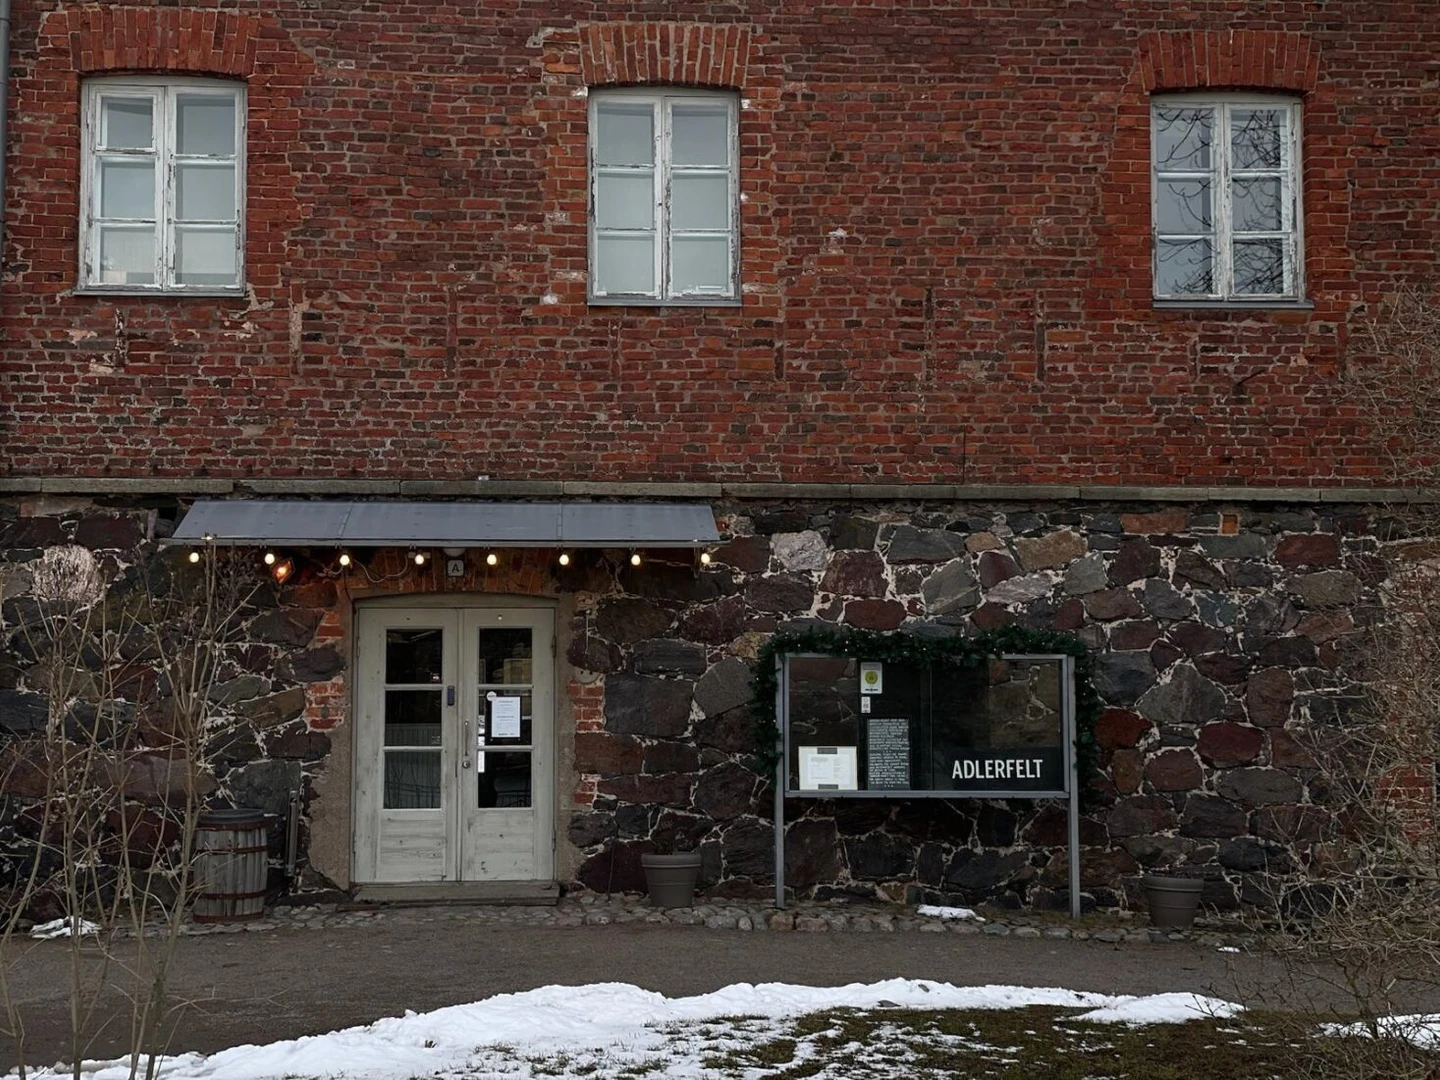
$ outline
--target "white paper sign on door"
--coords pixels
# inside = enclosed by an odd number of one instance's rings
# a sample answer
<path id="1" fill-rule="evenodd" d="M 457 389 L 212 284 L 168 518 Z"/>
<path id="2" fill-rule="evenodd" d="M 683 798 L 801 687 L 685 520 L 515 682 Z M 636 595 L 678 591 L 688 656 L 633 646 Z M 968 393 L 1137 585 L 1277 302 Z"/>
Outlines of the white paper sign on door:
<path id="1" fill-rule="evenodd" d="M 517 696 L 498 696 L 491 701 L 491 722 L 490 733 L 492 739 L 515 738 L 521 737 L 521 698 Z"/>

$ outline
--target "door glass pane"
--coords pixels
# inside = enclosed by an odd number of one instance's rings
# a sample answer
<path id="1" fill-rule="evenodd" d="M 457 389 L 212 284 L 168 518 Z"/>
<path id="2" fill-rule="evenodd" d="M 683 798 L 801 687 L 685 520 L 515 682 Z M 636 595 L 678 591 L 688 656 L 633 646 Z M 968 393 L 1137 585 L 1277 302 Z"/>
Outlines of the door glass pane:
<path id="1" fill-rule="evenodd" d="M 481 696 L 484 709 L 484 722 L 481 729 L 484 735 L 486 747 L 513 745 L 529 745 L 532 740 L 532 699 L 530 693 L 514 694 L 492 691 Z M 515 721 L 515 703 L 518 699 L 519 705 L 519 719 Z M 496 693 L 496 698 L 489 698 L 488 693 Z"/>
<path id="2" fill-rule="evenodd" d="M 1286 293 L 1283 250 L 1283 240 L 1237 240 L 1233 247 L 1235 293 L 1250 295 L 1275 295 Z"/>
<path id="3" fill-rule="evenodd" d="M 1157 182 L 1156 201 L 1156 223 L 1160 234 L 1186 234 L 1209 233 L 1212 227 L 1211 184 L 1208 179 L 1162 180 Z"/>
<path id="4" fill-rule="evenodd" d="M 148 149 L 153 147 L 153 122 L 152 101 L 147 98 L 131 98 L 103 97 L 101 101 L 102 118 L 100 136 L 100 147 L 108 149 Z"/>
<path id="5" fill-rule="evenodd" d="M 385 698 L 384 746 L 439 747 L 442 743 L 441 691 L 437 690 L 386 690 Z"/>
<path id="6" fill-rule="evenodd" d="M 486 628 L 479 630 L 478 669 L 481 684 L 528 685 L 533 681 L 532 660 L 533 656 L 532 631 L 529 627 Z"/>
<path id="7" fill-rule="evenodd" d="M 233 165 L 182 164 L 176 166 L 177 213 L 179 220 L 196 221 L 212 220 L 227 221 L 234 220 L 236 216 L 235 193 L 235 169 Z"/>
<path id="8" fill-rule="evenodd" d="M 1277 178 L 1252 178 L 1232 180 L 1232 215 L 1233 227 L 1237 232 L 1278 231 L 1283 227 L 1281 181 Z"/>
<path id="9" fill-rule="evenodd" d="M 602 234 L 596 237 L 596 292 L 606 294 L 634 294 L 653 295 L 655 291 L 654 256 L 654 234 L 635 236 Z"/>
<path id="10" fill-rule="evenodd" d="M 235 152 L 236 102 L 233 96 L 182 94 L 177 97 L 176 109 L 177 139 L 176 149 L 179 154 L 194 155 L 234 156 Z"/>
<path id="11" fill-rule="evenodd" d="M 602 229 L 634 229 L 647 230 L 654 227 L 654 200 L 653 173 L 628 172 L 622 173 L 599 174 L 596 179 L 596 225 Z"/>
<path id="12" fill-rule="evenodd" d="M 1211 149 L 1214 117 L 1212 108 L 1159 108 L 1155 110 L 1154 136 L 1155 140 L 1154 155 L 1155 167 L 1161 171 L 1209 171 L 1211 164 Z"/>
<path id="13" fill-rule="evenodd" d="M 384 782 L 383 805 L 385 809 L 438 809 L 441 805 L 441 754 L 435 751 L 389 750 L 384 753 Z"/>
<path id="14" fill-rule="evenodd" d="M 729 259 L 730 237 L 724 236 L 675 237 L 672 249 L 673 264 L 672 273 L 674 290 L 678 293 L 704 292 L 709 293 L 723 293 L 729 290 Z"/>
<path id="15" fill-rule="evenodd" d="M 523 808 L 531 806 L 531 755 L 529 751 L 489 752 L 479 755 L 477 760 L 478 806 L 482 808 Z"/>
<path id="16" fill-rule="evenodd" d="M 99 252 L 99 281 L 105 284 L 155 284 L 155 231 L 153 225 L 139 226 L 119 226 L 103 225 L 100 229 Z"/>
<path id="17" fill-rule="evenodd" d="M 237 279 L 236 256 L 236 237 L 234 228 L 218 229 L 178 227 L 176 231 L 175 272 L 177 283 L 185 285 L 206 285 L 223 286 L 236 284 Z"/>
<path id="18" fill-rule="evenodd" d="M 1285 129 L 1287 112 L 1282 109 L 1259 109 L 1247 110 L 1237 109 L 1230 112 L 1232 167 L 1236 169 L 1279 169 L 1282 163 L 1283 134 Z"/>
<path id="19" fill-rule="evenodd" d="M 597 165 L 631 165 L 652 164 L 654 160 L 654 110 L 651 104 L 643 102 L 626 103 L 618 101 L 598 104 L 596 112 L 597 127 L 594 150 Z"/>
<path id="20" fill-rule="evenodd" d="M 730 205 L 729 178 L 726 174 L 677 174 L 671 177 L 672 227 L 677 230 L 728 230 Z"/>
<path id="21" fill-rule="evenodd" d="M 1173 241 L 1157 240 L 1155 278 L 1156 293 L 1160 295 L 1208 295 L 1213 293 L 1212 249 L 1209 240 Z"/>
<path id="22" fill-rule="evenodd" d="M 442 654 L 443 634 L 440 628 L 420 629 L 389 629 L 386 633 L 386 658 L 385 683 L 396 684 L 439 683 L 442 679 Z"/>
<path id="23" fill-rule="evenodd" d="M 141 159 L 107 159 L 100 162 L 100 216 L 106 218 L 155 219 L 155 163 L 152 158 Z"/>
<path id="24" fill-rule="evenodd" d="M 674 165 L 709 165 L 724 166 L 729 163 L 729 109 L 709 105 L 675 103 L 671 110 L 671 160 Z"/>

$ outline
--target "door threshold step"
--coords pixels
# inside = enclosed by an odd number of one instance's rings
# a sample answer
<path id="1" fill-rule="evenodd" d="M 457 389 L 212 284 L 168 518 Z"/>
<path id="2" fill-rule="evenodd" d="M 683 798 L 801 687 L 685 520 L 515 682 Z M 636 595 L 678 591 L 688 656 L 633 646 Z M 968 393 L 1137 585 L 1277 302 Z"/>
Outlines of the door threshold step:
<path id="1" fill-rule="evenodd" d="M 380 884 L 358 886 L 351 901 L 336 906 L 342 911 L 385 906 L 450 906 L 473 905 L 516 906 L 555 906 L 560 898 L 560 886 L 554 882 L 507 881 L 503 882 Z"/>

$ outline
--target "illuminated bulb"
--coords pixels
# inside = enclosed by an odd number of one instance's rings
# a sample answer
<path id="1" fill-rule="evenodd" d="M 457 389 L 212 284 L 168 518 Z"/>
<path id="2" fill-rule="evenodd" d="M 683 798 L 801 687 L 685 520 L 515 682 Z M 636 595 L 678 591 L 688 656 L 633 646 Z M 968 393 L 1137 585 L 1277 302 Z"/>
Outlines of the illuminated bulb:
<path id="1" fill-rule="evenodd" d="M 193 564 L 198 564 L 201 560 L 201 555 L 199 551 L 193 551 L 188 554 L 189 562 Z"/>
<path id="2" fill-rule="evenodd" d="M 642 562 L 642 558 L 639 552 L 633 552 L 630 557 L 630 564 L 636 567 L 640 566 Z"/>
<path id="3" fill-rule="evenodd" d="M 272 572 L 273 576 L 277 583 L 282 583 L 293 573 L 293 564 L 290 559 L 286 559 L 273 565 Z"/>
<path id="4" fill-rule="evenodd" d="M 212 543 L 215 539 L 215 534 L 206 532 L 202 537 L 203 542 L 208 543 Z"/>
<path id="5" fill-rule="evenodd" d="M 421 552 L 416 552 L 414 555 L 414 562 L 416 566 L 422 566 L 425 564 L 427 557 L 425 553 Z"/>
<path id="6" fill-rule="evenodd" d="M 570 554 L 562 552 L 558 558 L 559 565 L 563 567 L 569 565 L 571 561 Z"/>
<path id="7" fill-rule="evenodd" d="M 272 551 L 267 551 L 262 559 L 267 566 L 273 566 L 276 564 L 277 558 L 276 554 Z"/>
<path id="8" fill-rule="evenodd" d="M 710 565 L 712 561 L 712 557 L 709 552 L 702 552 L 700 556 L 700 561 L 702 565 Z"/>
<path id="9" fill-rule="evenodd" d="M 352 562 L 351 556 L 347 553 L 343 552 L 338 556 L 338 562 L 341 567 L 349 567 Z"/>
<path id="10" fill-rule="evenodd" d="M 488 552 L 485 559 L 487 565 L 493 567 L 498 565 L 498 555 L 494 552 Z"/>

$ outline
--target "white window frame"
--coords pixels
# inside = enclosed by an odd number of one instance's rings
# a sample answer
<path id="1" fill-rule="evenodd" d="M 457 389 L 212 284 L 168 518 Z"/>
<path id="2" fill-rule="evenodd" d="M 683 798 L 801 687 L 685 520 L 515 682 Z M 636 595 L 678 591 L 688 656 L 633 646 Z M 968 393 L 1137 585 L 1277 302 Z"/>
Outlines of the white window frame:
<path id="1" fill-rule="evenodd" d="M 1285 95 L 1188 93 L 1157 95 L 1151 98 L 1150 125 L 1151 144 L 1152 292 L 1158 306 L 1283 306 L 1304 303 L 1302 104 L 1297 98 Z M 1212 279 L 1212 293 L 1161 293 L 1159 207 L 1161 180 L 1208 179 L 1211 186 L 1211 219 L 1213 224 Z M 1231 180 L 1236 176 L 1279 177 L 1281 189 L 1281 230 L 1237 234 L 1244 238 L 1282 240 L 1285 289 L 1273 294 L 1237 293 L 1234 286 L 1233 243 L 1236 237 L 1232 219 Z M 1170 108 L 1213 108 L 1215 121 L 1210 170 L 1162 170 L 1156 156 L 1159 147 L 1158 126 L 1160 110 Z M 1233 169 L 1230 141 L 1231 117 L 1236 110 L 1284 109 L 1288 114 L 1288 133 L 1281 145 L 1282 162 L 1278 169 Z M 1203 234 L 1166 233 L 1164 239 L 1201 239 Z"/>
<path id="2" fill-rule="evenodd" d="M 731 306 L 740 304 L 740 205 L 739 188 L 738 95 L 727 91 L 662 87 L 636 87 L 592 90 L 589 95 L 589 155 L 587 216 L 589 261 L 589 302 L 598 305 L 656 305 Z M 596 149 L 599 128 L 597 114 L 600 103 L 619 99 L 652 103 L 654 143 L 653 164 L 647 168 L 654 174 L 655 265 L 653 274 L 656 290 L 649 293 L 608 293 L 598 289 L 597 177 L 601 170 Z M 728 165 L 729 225 L 728 233 L 729 281 L 723 290 L 676 291 L 672 280 L 670 194 L 672 169 L 670 139 L 673 104 L 696 101 L 727 105 Z M 679 167 L 685 172 L 721 172 L 722 166 L 685 166 Z M 628 169 L 641 173 L 647 166 L 606 166 L 605 171 Z"/>
<path id="3" fill-rule="evenodd" d="M 82 146 L 79 293 L 153 293 L 199 295 L 239 295 L 245 289 L 246 86 L 220 79 L 123 76 L 86 80 L 82 94 Z M 234 228 L 236 277 L 234 285 L 189 285 L 176 282 L 177 163 L 233 162 L 235 175 L 235 220 L 200 223 Z M 102 158 L 154 159 L 157 179 L 154 218 L 156 229 L 155 282 L 148 284 L 104 282 L 100 265 L 100 223 L 127 219 L 101 219 L 99 174 Z M 234 155 L 178 154 L 176 104 L 179 94 L 225 97 L 234 100 L 236 124 Z M 152 99 L 152 146 L 148 149 L 113 149 L 101 147 L 101 99 L 107 95 Z"/>

